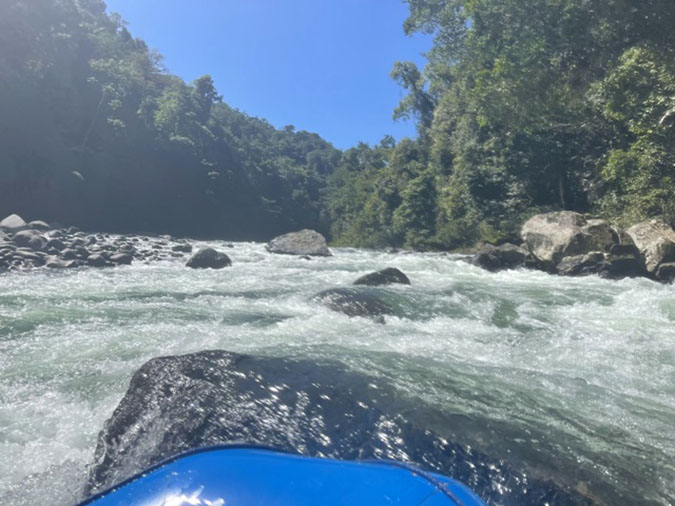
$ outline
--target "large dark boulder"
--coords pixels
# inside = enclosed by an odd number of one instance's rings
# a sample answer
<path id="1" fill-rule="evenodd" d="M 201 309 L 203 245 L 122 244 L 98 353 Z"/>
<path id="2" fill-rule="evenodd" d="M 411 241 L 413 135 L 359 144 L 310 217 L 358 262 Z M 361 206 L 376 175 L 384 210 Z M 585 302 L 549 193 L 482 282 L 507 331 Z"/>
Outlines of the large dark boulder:
<path id="1" fill-rule="evenodd" d="M 582 276 L 586 275 L 597 274 L 606 279 L 620 279 L 628 277 L 640 277 L 646 275 L 643 264 L 637 256 L 629 249 L 622 249 L 618 248 L 613 251 L 618 253 L 623 251 L 623 255 L 600 252 L 591 252 L 584 255 L 569 256 L 562 259 L 557 266 L 557 273 L 561 275 L 570 276 Z"/>
<path id="2" fill-rule="evenodd" d="M 333 362 L 238 355 L 222 351 L 205 351 L 187 355 L 156 358 L 143 365 L 132 377 L 128 390 L 101 432 L 85 493 L 102 490 L 152 465 L 186 450 L 217 444 L 234 443 L 258 444 L 307 455 L 346 459 L 404 459 L 466 482 L 486 500 L 501 504 L 538 505 L 546 503 L 569 506 L 588 504 L 578 493 L 564 491 L 561 487 L 515 470 L 503 461 L 503 455 L 488 456 L 458 440 L 454 430 L 456 423 L 467 423 L 464 418 L 447 414 L 403 395 L 379 378 L 350 371 Z"/>
<path id="3" fill-rule="evenodd" d="M 186 266 L 192 268 L 207 268 L 218 269 L 230 266 L 232 262 L 230 258 L 225 254 L 212 248 L 208 247 L 207 248 L 203 248 L 193 255 L 190 258 L 187 262 Z"/>
<path id="4" fill-rule="evenodd" d="M 656 278 L 660 281 L 671 283 L 675 280 L 675 262 L 667 262 L 665 263 L 661 263 L 657 269 L 656 274 Z"/>
<path id="5" fill-rule="evenodd" d="M 654 219 L 634 225 L 625 231 L 630 235 L 641 254 L 647 271 L 658 278 L 657 273 L 658 269 L 661 264 L 675 261 L 675 232 L 671 226 L 661 219 Z"/>
<path id="6" fill-rule="evenodd" d="M 599 273 L 602 269 L 605 262 L 605 255 L 601 252 L 592 252 L 582 255 L 568 256 L 563 258 L 558 264 L 557 269 L 558 274 L 569 276 L 579 276 Z"/>
<path id="7" fill-rule="evenodd" d="M 514 269 L 525 266 L 528 256 L 528 252 L 524 249 L 511 243 L 507 243 L 499 246 L 489 245 L 489 244 L 482 247 L 471 260 L 472 264 L 492 272 L 509 269 Z"/>
<path id="8" fill-rule="evenodd" d="M 369 291 L 351 288 L 333 288 L 321 292 L 314 296 L 314 300 L 319 302 L 334 311 L 339 312 L 351 317 L 381 317 L 393 314 L 393 308 L 377 294 Z"/>
<path id="9" fill-rule="evenodd" d="M 394 284 L 402 284 L 409 285 L 411 284 L 409 278 L 401 271 L 399 269 L 390 267 L 360 277 L 352 284 L 356 285 L 379 286 Z"/>
<path id="10" fill-rule="evenodd" d="M 305 229 L 298 232 L 289 233 L 275 238 L 266 245 L 267 250 L 272 253 L 296 255 L 323 256 L 331 256 L 332 254 L 328 248 L 325 238 L 318 232 L 309 229 Z"/>

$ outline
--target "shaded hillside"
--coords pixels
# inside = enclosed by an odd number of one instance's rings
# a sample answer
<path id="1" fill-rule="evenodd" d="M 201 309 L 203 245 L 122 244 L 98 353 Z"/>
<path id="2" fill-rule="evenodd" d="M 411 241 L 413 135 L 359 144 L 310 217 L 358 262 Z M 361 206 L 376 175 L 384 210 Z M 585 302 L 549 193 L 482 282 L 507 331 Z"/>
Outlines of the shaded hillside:
<path id="1" fill-rule="evenodd" d="M 0 215 L 17 212 L 30 219 L 38 218 L 100 230 L 146 231 L 234 238 L 263 239 L 279 232 L 305 227 L 319 228 L 319 191 L 342 155 L 316 134 L 295 131 L 292 126 L 277 130 L 264 120 L 252 118 L 223 103 L 208 75 L 188 84 L 163 70 L 160 57 L 128 32 L 119 16 L 108 15 L 103 0 L 6 0 L 0 7 Z"/>

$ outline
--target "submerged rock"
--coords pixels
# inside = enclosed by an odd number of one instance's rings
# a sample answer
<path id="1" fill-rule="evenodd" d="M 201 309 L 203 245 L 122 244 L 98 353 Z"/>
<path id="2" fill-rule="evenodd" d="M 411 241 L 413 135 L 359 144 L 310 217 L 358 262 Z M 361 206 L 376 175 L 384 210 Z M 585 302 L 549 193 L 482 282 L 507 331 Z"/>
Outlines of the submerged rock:
<path id="1" fill-rule="evenodd" d="M 318 232 L 309 229 L 305 229 L 298 232 L 289 233 L 275 238 L 267 244 L 267 251 L 272 253 L 298 255 L 321 256 L 331 256 L 332 254 L 329 249 L 323 235 Z"/>
<path id="2" fill-rule="evenodd" d="M 230 258 L 225 254 L 217 251 L 212 248 L 208 247 L 206 248 L 202 248 L 189 259 L 186 266 L 192 268 L 207 268 L 218 269 L 230 266 L 231 262 Z"/>
<path id="3" fill-rule="evenodd" d="M 589 504 L 579 495 L 512 469 L 502 461 L 502 456 L 487 456 L 453 439 L 453 426 L 457 420 L 417 400 L 409 399 L 386 383 L 374 377 L 349 371 L 337 363 L 239 355 L 221 351 L 205 351 L 187 355 L 156 358 L 143 365 L 134 375 L 125 395 L 100 434 L 85 493 L 91 493 L 107 488 L 155 463 L 189 449 L 224 443 L 258 444 L 307 455 L 346 459 L 404 459 L 450 476 L 469 484 L 484 499 L 501 504 L 538 505 L 546 503 L 560 505 Z M 430 430 L 430 420 L 442 434 Z"/>
<path id="4" fill-rule="evenodd" d="M 385 268 L 385 269 L 368 274 L 358 278 L 353 284 L 357 285 L 380 286 L 392 284 L 404 284 L 409 285 L 411 284 L 409 278 L 401 271 L 398 268 Z"/>
<path id="5" fill-rule="evenodd" d="M 381 317 L 393 314 L 393 310 L 391 306 L 384 301 L 376 294 L 371 292 L 350 288 L 336 288 L 323 291 L 314 296 L 314 299 L 334 311 L 339 312 L 351 317 Z"/>

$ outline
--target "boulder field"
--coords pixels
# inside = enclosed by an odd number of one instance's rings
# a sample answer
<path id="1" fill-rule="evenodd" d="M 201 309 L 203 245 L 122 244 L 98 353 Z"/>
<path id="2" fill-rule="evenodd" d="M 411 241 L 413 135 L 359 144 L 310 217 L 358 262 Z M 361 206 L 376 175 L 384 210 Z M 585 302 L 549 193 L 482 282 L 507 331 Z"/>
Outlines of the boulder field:
<path id="1" fill-rule="evenodd" d="M 185 240 L 172 238 L 168 236 L 152 237 L 137 235 L 117 235 L 102 233 L 87 234 L 74 227 L 62 228 L 53 228 L 43 221 L 26 222 L 19 216 L 14 214 L 0 221 L 0 271 L 24 270 L 40 267 L 55 269 L 64 269 L 82 267 L 109 267 L 119 265 L 128 265 L 135 261 L 148 262 L 176 257 L 183 257 L 192 250 L 192 246 Z"/>
<path id="2" fill-rule="evenodd" d="M 628 277 L 647 277 L 664 282 L 672 282 L 675 277 L 675 230 L 662 219 L 653 219 L 633 226 L 625 230 L 612 225 L 606 220 L 588 217 L 572 211 L 560 211 L 535 215 L 525 222 L 520 233 L 522 244 L 485 245 L 470 260 L 473 264 L 491 271 L 524 267 L 539 269 L 547 272 L 570 276 L 597 274 L 604 278 L 617 279 Z"/>

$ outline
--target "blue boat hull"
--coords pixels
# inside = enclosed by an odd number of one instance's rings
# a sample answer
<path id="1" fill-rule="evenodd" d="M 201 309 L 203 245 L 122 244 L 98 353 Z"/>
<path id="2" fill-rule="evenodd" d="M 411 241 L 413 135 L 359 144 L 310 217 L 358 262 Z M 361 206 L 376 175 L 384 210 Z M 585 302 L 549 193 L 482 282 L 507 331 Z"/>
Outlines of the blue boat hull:
<path id="1" fill-rule="evenodd" d="M 468 488 L 455 480 L 397 462 L 357 462 L 305 457 L 255 447 L 229 446 L 195 450 L 169 460 L 127 480 L 115 487 L 86 500 L 82 505 L 100 506 L 119 505 L 168 506 L 242 506 L 369 505 L 484 506 L 484 502 Z"/>

